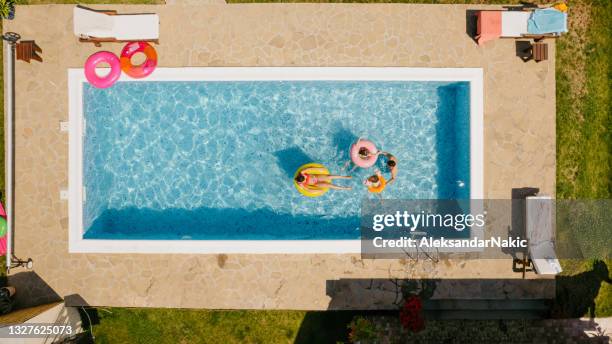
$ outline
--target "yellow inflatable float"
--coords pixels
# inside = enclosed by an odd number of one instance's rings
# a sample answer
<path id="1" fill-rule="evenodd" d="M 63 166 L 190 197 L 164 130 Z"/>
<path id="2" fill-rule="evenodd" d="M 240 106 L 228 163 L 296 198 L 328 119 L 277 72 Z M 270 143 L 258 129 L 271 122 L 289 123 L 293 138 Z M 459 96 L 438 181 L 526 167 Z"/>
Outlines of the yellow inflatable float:
<path id="1" fill-rule="evenodd" d="M 295 179 L 302 171 L 308 168 L 313 169 L 311 173 L 313 174 L 326 175 L 331 175 L 327 168 L 320 164 L 316 163 L 309 163 L 299 167 L 296 172 L 293 179 L 294 184 L 296 188 L 299 192 L 305 196 L 310 197 L 317 197 L 321 196 L 327 192 L 329 188 L 314 186 L 303 186 L 298 184 Z"/>

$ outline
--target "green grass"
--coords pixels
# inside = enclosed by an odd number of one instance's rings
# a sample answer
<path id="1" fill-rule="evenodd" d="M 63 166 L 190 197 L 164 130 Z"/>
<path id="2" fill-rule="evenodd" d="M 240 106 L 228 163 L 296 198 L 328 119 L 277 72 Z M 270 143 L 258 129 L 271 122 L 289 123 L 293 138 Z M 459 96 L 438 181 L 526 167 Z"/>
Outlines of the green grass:
<path id="1" fill-rule="evenodd" d="M 612 142 L 609 131 L 612 126 L 610 100 L 612 45 L 612 28 L 609 24 L 612 19 L 612 2 L 607 0 L 599 1 L 581 1 L 579 8 L 588 13 L 577 13 L 578 17 L 576 23 L 585 22 L 589 25 L 570 27 L 573 31 L 558 40 L 556 74 L 557 72 L 557 197 L 565 199 L 592 199 L 611 198 L 612 189 Z"/>
<path id="2" fill-rule="evenodd" d="M 612 50 L 612 28 L 609 24 L 612 20 L 612 1 L 606 0 L 592 1 L 575 1 L 570 4 L 570 19 L 575 15 L 575 20 L 570 21 L 570 33 L 558 40 L 556 57 L 557 117 L 557 198 L 568 199 L 610 199 L 612 192 L 612 140 L 609 133 L 612 126 L 610 97 Z M 595 300 L 595 315 L 600 316 L 612 316 L 612 285 L 608 283 L 601 283 L 601 288 Z M 593 261 L 575 260 L 565 260 L 561 262 L 564 269 L 563 276 L 577 276 L 592 269 Z M 608 259 L 604 263 L 612 269 L 612 260 Z"/>
<path id="3" fill-rule="evenodd" d="M 593 265 L 598 260 L 562 260 L 561 262 L 564 270 L 557 279 L 557 293 L 556 306 L 570 310 L 570 312 L 562 312 L 556 316 L 564 317 L 571 316 L 575 317 L 580 316 L 589 316 L 590 310 L 585 309 L 591 300 L 594 302 L 593 315 L 597 317 L 608 317 L 612 316 L 612 284 L 603 282 L 597 279 L 592 278 L 594 271 Z M 592 289 L 600 288 L 594 300 L 588 295 L 584 295 L 583 291 Z M 602 261 L 608 268 L 612 268 L 612 259 L 607 259 Z M 568 296 L 563 294 L 563 290 L 569 290 Z M 610 272 L 608 270 L 608 278 Z"/>
<path id="4" fill-rule="evenodd" d="M 166 343 L 170 344 L 181 343 L 333 343 L 346 340 L 347 331 L 346 326 L 354 313 L 342 312 L 267 311 L 225 311 L 170 309 L 145 309 L 113 308 L 111 309 L 98 309 L 100 324 L 94 326 L 93 333 L 97 343 Z"/>
<path id="5" fill-rule="evenodd" d="M 612 28 L 609 24 L 612 19 L 612 1 L 604 0 L 570 1 L 570 33 L 557 41 L 557 197 L 568 199 L 591 198 L 610 198 L 612 191 L 611 153 L 612 149 L 610 109 L 610 59 L 612 55 Z M 350 313 L 283 311 L 220 311 L 165 309 L 135 309 L 113 308 L 99 310 L 100 323 L 94 326 L 94 333 L 99 343 L 129 342 L 134 343 L 189 343 L 330 342 L 343 339 Z M 563 276 L 576 278 L 569 281 L 579 288 L 585 272 L 592 271 L 592 261 L 567 260 L 562 262 L 564 269 Z M 595 301 L 595 315 L 600 316 L 612 316 L 612 285 L 602 283 Z M 99 0 L 84 3 L 161 3 L 155 0 Z M 30 1 L 18 1 L 19 4 L 72 3 L 77 1 L 34 0 Z M 433 1 L 398 1 L 403 2 L 438 3 L 482 3 L 486 1 Z M 4 154 L 0 158 L 0 190 L 4 192 Z M 329 1 L 334 2 L 388 2 L 388 1 Z M 519 3 L 513 0 L 501 0 L 494 3 Z M 3 131 L 0 131 L 0 147 L 3 151 Z M 612 260 L 605 260 L 607 267 L 612 266 Z M 3 114 L 3 106 L 0 110 L 0 121 Z M 229 2 L 252 2 L 231 0 Z M 0 277 L 1 282 L 4 272 L 3 268 Z"/>

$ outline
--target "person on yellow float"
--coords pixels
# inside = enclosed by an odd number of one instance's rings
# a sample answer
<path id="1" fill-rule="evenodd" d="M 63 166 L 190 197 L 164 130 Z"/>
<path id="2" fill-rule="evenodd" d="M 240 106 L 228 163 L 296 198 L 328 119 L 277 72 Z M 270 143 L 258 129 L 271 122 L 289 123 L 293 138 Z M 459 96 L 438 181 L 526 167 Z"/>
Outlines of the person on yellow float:
<path id="1" fill-rule="evenodd" d="M 353 177 L 351 176 L 328 175 L 319 173 L 319 167 L 310 167 L 301 170 L 295 178 L 296 183 L 301 186 L 305 188 L 317 187 L 318 188 L 325 188 L 339 190 L 349 190 L 353 189 L 349 186 L 346 187 L 342 186 L 334 185 L 333 182 L 334 179 L 350 179 Z"/>

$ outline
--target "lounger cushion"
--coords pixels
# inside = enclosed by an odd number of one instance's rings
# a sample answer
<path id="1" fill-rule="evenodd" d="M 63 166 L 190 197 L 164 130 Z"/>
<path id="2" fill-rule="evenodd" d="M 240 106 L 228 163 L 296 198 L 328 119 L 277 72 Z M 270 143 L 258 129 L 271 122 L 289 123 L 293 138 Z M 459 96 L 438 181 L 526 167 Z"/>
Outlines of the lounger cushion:
<path id="1" fill-rule="evenodd" d="M 141 14 L 137 15 L 119 15 L 113 16 L 114 22 L 114 31 L 118 40 L 154 40 L 159 38 L 159 17 L 155 14 Z"/>
<path id="2" fill-rule="evenodd" d="M 133 40 L 155 40 L 159 38 L 159 18 L 157 14 L 133 14 L 111 15 L 80 7 L 75 7 L 73 12 L 74 34 L 79 37 L 98 38 L 111 38 L 128 41 Z"/>
<path id="3" fill-rule="evenodd" d="M 555 250 L 552 242 L 548 242 L 544 243 L 540 243 L 539 245 L 530 245 L 529 249 L 530 251 L 530 256 L 536 273 L 541 274 L 555 275 L 561 273 L 562 269 L 558 259 L 557 259 Z"/>
<path id="4" fill-rule="evenodd" d="M 528 33 L 528 22 L 531 12 L 529 11 L 502 11 L 501 26 L 501 37 L 520 37 L 523 35 Z"/>
<path id="5" fill-rule="evenodd" d="M 553 199 L 549 196 L 531 196 L 526 198 L 526 235 L 528 242 L 528 251 L 537 274 L 556 274 L 561 273 L 562 269 L 557 258 L 554 247 L 553 208 Z"/>
<path id="6" fill-rule="evenodd" d="M 501 34 L 501 11 L 479 11 L 477 14 L 477 34 L 476 38 L 479 45 L 487 41 L 493 40 L 499 38 Z"/>
<path id="7" fill-rule="evenodd" d="M 75 7 L 73 11 L 73 27 L 75 35 L 81 37 L 114 37 L 113 28 L 113 19 L 108 15 L 79 7 Z"/>

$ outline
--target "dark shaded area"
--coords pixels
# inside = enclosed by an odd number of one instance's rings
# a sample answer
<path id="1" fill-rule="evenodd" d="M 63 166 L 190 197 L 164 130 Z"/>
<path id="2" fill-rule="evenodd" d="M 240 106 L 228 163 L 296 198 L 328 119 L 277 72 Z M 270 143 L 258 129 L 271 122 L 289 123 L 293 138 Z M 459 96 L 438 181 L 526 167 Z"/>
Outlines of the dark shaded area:
<path id="1" fill-rule="evenodd" d="M 94 222 L 91 227 L 84 235 L 84 239 L 123 239 L 178 240 L 182 239 L 201 240 L 294 240 L 321 239 L 358 239 L 360 217 L 330 217 L 323 215 L 302 215 L 280 214 L 268 209 L 251 210 L 228 208 L 224 209 L 203 207 L 194 209 L 173 208 L 160 210 L 130 207 L 131 208 L 105 210 Z"/>
<path id="2" fill-rule="evenodd" d="M 556 318 L 578 318 L 588 314 L 590 318 L 594 318 L 596 306 L 595 301 L 598 295 L 602 283 L 612 284 L 608 267 L 604 261 L 600 260 L 595 260 L 593 264 L 592 270 L 569 276 L 556 276 L 556 297 L 552 312 L 552 316 Z"/>
<path id="3" fill-rule="evenodd" d="M 470 94 L 464 92 L 460 93 L 460 87 L 467 87 L 465 83 L 456 83 L 446 86 L 441 86 L 437 88 L 438 97 L 445 100 L 441 102 L 436 114 L 438 120 L 436 126 L 436 138 L 435 145 L 438 156 L 436 160 L 437 166 L 436 183 L 438 187 L 437 199 L 469 199 L 470 195 L 468 191 L 470 182 L 469 175 L 470 170 L 469 137 L 469 107 L 465 107 L 464 99 L 459 97 Z"/>
<path id="4" fill-rule="evenodd" d="M 345 128 L 338 122 L 338 129 L 333 135 L 332 141 L 334 146 L 336 147 L 337 157 L 340 161 L 344 161 L 349 162 L 351 161 L 349 152 L 350 152 L 350 146 L 360 138 L 349 130 Z"/>
<path id="5" fill-rule="evenodd" d="M 498 321 L 500 333 L 509 335 L 508 339 L 518 335 L 526 336 L 538 342 L 546 342 L 551 339 L 570 338 L 582 343 L 607 343 L 609 336 L 604 333 L 590 338 L 584 331 L 598 331 L 595 322 L 570 319 L 566 326 L 560 322 L 558 329 L 565 328 L 569 330 L 555 333 L 540 330 L 544 324 L 541 319 L 547 319 L 558 300 L 553 300 L 552 287 L 555 280 L 484 279 L 341 279 L 327 281 L 327 295 L 332 298 L 328 309 L 380 309 L 387 308 L 387 311 L 379 311 L 358 310 L 351 312 L 328 311 L 327 313 L 310 312 L 300 328 L 297 343 L 321 342 L 325 343 L 346 342 L 349 330 L 347 328 L 351 321 L 350 317 L 365 317 L 382 316 L 387 318 L 382 323 L 390 322 L 390 326 L 397 330 L 400 325 L 392 323 L 399 320 L 398 306 L 403 304 L 402 297 L 406 294 L 404 290 L 416 285 L 427 286 L 428 293 L 418 293 L 423 301 L 424 314 L 428 321 L 443 320 L 459 320 L 465 322 L 465 328 L 473 329 L 485 324 L 481 321 Z M 602 281 L 602 279 L 609 283 L 608 269 L 598 261 L 593 270 L 582 275 L 584 280 Z M 454 337 L 453 331 L 463 331 L 464 324 L 453 322 L 444 336 L 430 332 L 442 328 L 447 329 L 445 323 L 434 322 L 429 325 L 434 327 L 428 332 L 437 339 Z M 399 342 L 420 337 L 397 332 L 387 333 L 388 327 L 378 328 L 381 338 L 392 338 Z M 567 305 L 584 302 L 595 298 L 597 291 L 584 289 L 589 296 L 585 299 L 573 300 L 563 299 Z M 582 288 L 579 283 L 571 287 L 574 290 Z M 517 327 L 516 320 L 524 323 Z M 320 335 L 314 334 L 318 326 Z M 454 342 L 449 339 L 444 339 L 443 342 Z"/>
<path id="6" fill-rule="evenodd" d="M 529 41 L 521 41 L 517 40 L 516 43 L 516 56 L 520 58 L 523 62 L 527 62 L 533 59 L 532 48 L 532 43 Z"/>
<path id="7" fill-rule="evenodd" d="M 354 318 L 359 316 L 363 317 L 370 316 L 397 316 L 397 310 L 370 310 L 356 311 L 352 310 L 350 311 L 315 311 L 307 312 L 301 324 L 294 342 L 296 344 L 325 343 L 349 343 L 349 325 Z"/>
<path id="8" fill-rule="evenodd" d="M 14 309 L 18 309 L 40 305 L 54 302 L 61 301 L 61 297 L 39 276 L 33 271 L 28 271 L 24 272 L 21 272 L 8 276 L 8 282 L 7 284 L 16 288 L 16 293 L 14 297 Z"/>
<path id="9" fill-rule="evenodd" d="M 300 326 L 294 343 L 298 344 L 315 343 L 327 343 L 348 342 L 348 326 L 351 321 L 360 312 L 348 311 L 315 311 L 311 312 L 307 312 Z"/>
<path id="10" fill-rule="evenodd" d="M 539 7 L 538 4 L 526 1 L 519 1 L 519 5 L 509 5 L 503 6 L 503 9 L 510 11 L 521 11 L 537 9 Z"/>
<path id="11" fill-rule="evenodd" d="M 64 302 L 66 306 L 71 307 L 87 307 L 90 305 L 89 304 L 81 295 L 77 294 L 73 294 L 65 296 L 64 297 Z"/>
<path id="12" fill-rule="evenodd" d="M 467 10 L 466 13 L 466 33 L 477 45 L 477 41 L 475 37 L 477 33 L 477 12 L 479 12 L 479 10 Z"/>
<path id="13" fill-rule="evenodd" d="M 95 339 L 94 339 L 89 331 L 85 331 L 66 338 L 62 340 L 54 342 L 53 344 L 91 344 L 95 343 Z"/>
<path id="14" fill-rule="evenodd" d="M 83 328 L 85 329 L 89 329 L 92 325 L 96 325 L 100 324 L 100 317 L 97 308 L 87 306 L 85 307 L 78 307 L 78 311 L 81 318 L 83 322 Z"/>
<path id="15" fill-rule="evenodd" d="M 292 147 L 274 152 L 273 155 L 278 159 L 278 163 L 281 168 L 286 174 L 288 178 L 292 178 L 299 167 L 303 165 L 308 163 L 315 162 L 312 158 L 307 155 L 302 149 L 296 146 L 292 146 Z"/>
<path id="16" fill-rule="evenodd" d="M 551 301 L 554 297 L 554 280 L 494 279 L 340 279 L 326 281 L 326 294 L 331 298 L 328 309 L 333 310 L 358 309 L 386 309 L 394 312 L 402 304 L 403 297 L 408 294 L 419 294 L 424 301 L 425 316 L 431 319 L 505 319 L 528 318 L 544 318 L 549 314 Z"/>
<path id="17" fill-rule="evenodd" d="M 91 331 L 93 325 L 97 325 L 100 324 L 100 319 L 97 308 L 88 307 L 79 307 L 77 308 L 80 318 L 82 322 L 82 327 L 84 331 L 73 336 L 67 338 L 59 343 L 64 344 L 91 344 L 95 343 L 95 339 Z M 66 297 L 66 301 L 70 297 L 77 297 L 83 299 L 78 295 L 71 295 Z"/>
<path id="18" fill-rule="evenodd" d="M 436 118 L 438 118 L 436 126 L 436 151 L 440 157 L 445 156 L 451 157 L 456 156 L 456 146 L 453 144 L 456 140 L 456 131 L 453 124 L 456 119 L 456 115 L 449 118 L 449 114 L 455 114 L 456 102 L 456 92 L 453 86 L 442 86 L 437 89 L 438 97 L 446 100 L 441 102 L 437 110 Z M 451 185 L 450 181 L 456 180 L 455 174 L 456 164 L 455 159 L 441 159 L 436 159 L 437 167 L 436 181 L 438 188 L 438 198 L 443 199 L 454 199 L 455 185 Z"/>
<path id="19" fill-rule="evenodd" d="M 537 195 L 539 192 L 539 188 L 531 187 L 523 187 L 519 188 L 513 188 L 511 191 L 512 206 L 511 204 L 511 225 L 508 229 L 508 237 L 517 237 L 526 238 L 526 224 L 525 220 L 526 210 L 526 197 Z M 513 259 L 518 259 L 518 253 L 528 254 L 524 248 L 502 248 L 502 252 L 511 255 Z M 513 272 L 519 272 L 524 271 L 520 267 L 513 266 Z"/>

